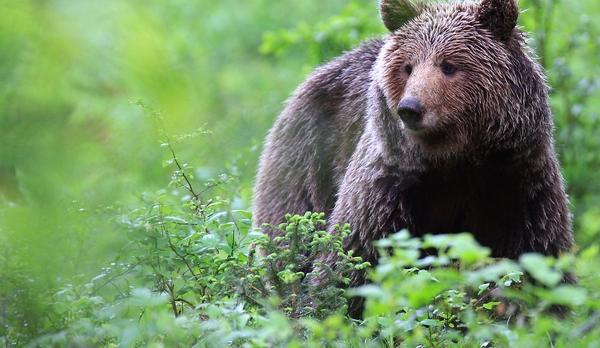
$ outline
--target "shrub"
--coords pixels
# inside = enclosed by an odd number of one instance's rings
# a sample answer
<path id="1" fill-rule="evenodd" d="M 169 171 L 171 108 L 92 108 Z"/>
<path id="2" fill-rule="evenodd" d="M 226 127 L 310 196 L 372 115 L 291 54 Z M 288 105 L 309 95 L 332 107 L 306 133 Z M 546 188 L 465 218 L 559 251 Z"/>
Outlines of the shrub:
<path id="1" fill-rule="evenodd" d="M 276 227 L 280 235 L 272 239 L 252 229 L 249 212 L 230 210 L 228 201 L 215 194 L 232 179 L 225 176 L 206 182 L 196 189 L 190 166 L 179 162 L 168 142 L 174 174 L 168 188 L 142 198 L 139 205 L 120 218 L 129 227 L 131 241 L 121 257 L 83 286 L 67 285 L 53 296 L 50 315 L 55 317 L 48 333 L 31 342 L 31 346 L 230 346 L 259 347 L 282 346 L 429 346 L 433 347 L 498 346 L 566 345 L 576 343 L 583 346 L 591 344 L 600 338 L 596 325 L 600 319 L 597 275 L 589 264 L 598 262 L 598 247 L 589 248 L 576 257 L 568 254 L 557 260 L 534 254 L 525 254 L 517 261 L 490 259 L 488 248 L 480 247 L 470 234 L 426 236 L 422 239 L 412 238 L 406 230 L 376 242 L 382 259 L 375 268 L 343 250 L 342 241 L 349 232 L 349 226 L 341 226 L 336 234 L 326 233 L 324 214 L 287 215 L 286 222 Z M 311 275 L 314 258 L 324 252 L 334 252 L 342 257 L 318 288 L 304 280 Z M 367 301 L 362 321 L 346 317 L 346 303 L 349 296 L 363 296 Z M 366 268 L 372 283 L 354 289 L 345 290 L 348 272 Z M 579 285 L 560 283 L 566 271 L 575 271 L 582 277 Z M 556 313 L 556 305 L 562 306 L 563 314 Z M 434 251 L 423 257 L 422 250 Z"/>

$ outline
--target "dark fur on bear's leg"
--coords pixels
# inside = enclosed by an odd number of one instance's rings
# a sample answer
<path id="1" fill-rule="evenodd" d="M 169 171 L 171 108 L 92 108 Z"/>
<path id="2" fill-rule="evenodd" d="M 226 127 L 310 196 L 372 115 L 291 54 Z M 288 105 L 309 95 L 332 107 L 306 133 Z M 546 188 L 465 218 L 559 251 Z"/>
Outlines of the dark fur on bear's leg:
<path id="1" fill-rule="evenodd" d="M 352 232 L 345 242 L 346 247 L 374 264 L 378 258 L 371 242 L 406 227 L 412 234 L 470 232 L 497 257 L 517 258 L 526 251 L 555 256 L 572 248 L 571 220 L 560 168 L 553 146 L 553 120 L 548 101 L 548 89 L 542 69 L 531 55 L 523 34 L 516 26 L 518 11 L 516 0 L 483 0 L 480 4 L 456 2 L 437 4 L 414 0 L 381 0 L 382 19 L 391 33 L 381 41 L 371 41 L 320 68 L 296 92 L 270 132 L 260 166 L 255 195 L 255 225 L 280 223 L 285 213 L 302 213 L 307 210 L 330 212 L 330 224 L 350 223 Z M 364 283 L 364 276 L 358 273 L 353 278 L 352 286 Z M 335 256 L 325 255 L 319 260 L 333 264 Z"/>

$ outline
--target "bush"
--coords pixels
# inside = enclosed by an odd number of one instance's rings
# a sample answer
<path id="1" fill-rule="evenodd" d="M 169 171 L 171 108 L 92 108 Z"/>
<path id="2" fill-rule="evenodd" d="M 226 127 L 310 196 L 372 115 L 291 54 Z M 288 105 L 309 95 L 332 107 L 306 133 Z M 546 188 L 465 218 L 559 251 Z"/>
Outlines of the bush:
<path id="1" fill-rule="evenodd" d="M 172 157 L 169 162 L 174 171 L 169 187 L 141 200 L 140 204 L 120 219 L 128 227 L 131 241 L 122 254 L 127 258 L 119 258 L 82 286 L 67 285 L 53 296 L 48 333 L 31 341 L 30 346 L 233 346 L 256 347 L 285 346 L 457 346 L 533 346 L 545 341 L 548 345 L 591 344 L 600 338 L 598 330 L 593 330 L 600 320 L 597 276 L 588 264 L 598 262 L 598 247 L 589 248 L 576 257 L 568 254 L 557 260 L 534 254 L 525 254 L 517 261 L 491 259 L 487 248 L 479 246 L 470 234 L 426 236 L 422 239 L 412 238 L 405 230 L 377 242 L 381 262 L 374 268 L 343 250 L 342 240 L 349 232 L 349 226 L 343 226 L 334 234 L 326 233 L 323 213 L 286 216 L 286 222 L 278 226 L 279 236 L 272 239 L 252 229 L 249 212 L 229 210 L 227 201 L 214 194 L 232 179 L 225 176 L 204 183 L 197 188 L 189 166 L 180 162 L 169 143 L 164 143 Z M 306 281 L 313 273 L 312 263 L 318 254 L 333 252 L 341 255 L 317 288 Z M 360 295 L 366 299 L 364 317 L 357 321 L 346 316 L 347 298 Z M 345 289 L 349 272 L 366 269 L 372 282 L 356 289 Z M 582 280 L 578 285 L 560 283 L 564 274 L 575 270 Z M 436 251 L 422 258 L 421 250 Z M 9 330 L 8 341 L 15 338 Z"/>

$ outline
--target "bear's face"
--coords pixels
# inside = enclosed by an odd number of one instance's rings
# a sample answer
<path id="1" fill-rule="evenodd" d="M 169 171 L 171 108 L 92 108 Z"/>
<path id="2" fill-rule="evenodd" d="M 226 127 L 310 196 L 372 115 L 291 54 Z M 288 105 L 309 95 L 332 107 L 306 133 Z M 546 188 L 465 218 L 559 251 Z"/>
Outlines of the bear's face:
<path id="1" fill-rule="evenodd" d="M 516 106 L 505 107 L 510 104 L 519 103 L 519 98 L 515 98 L 514 87 L 520 80 L 514 61 L 514 51 L 510 49 L 511 42 L 522 34 L 515 28 L 518 11 L 513 0 L 487 0 L 480 4 L 470 4 L 456 3 L 419 6 L 408 0 L 389 0 L 381 3 L 384 20 L 392 32 L 380 54 L 376 77 L 385 96 L 388 107 L 400 121 L 407 134 L 421 144 L 424 149 L 432 153 L 458 153 L 468 151 L 470 146 L 483 144 L 486 137 L 492 137 L 509 123 Z M 405 11 L 399 4 L 404 4 L 414 10 L 412 18 L 405 16 L 406 22 L 397 27 L 386 22 L 386 6 L 391 4 Z"/>

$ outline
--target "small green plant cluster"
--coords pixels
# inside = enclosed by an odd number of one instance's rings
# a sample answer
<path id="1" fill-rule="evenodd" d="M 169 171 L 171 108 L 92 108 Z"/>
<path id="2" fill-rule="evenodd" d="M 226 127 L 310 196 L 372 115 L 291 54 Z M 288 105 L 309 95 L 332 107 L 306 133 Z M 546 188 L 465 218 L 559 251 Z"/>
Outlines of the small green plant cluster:
<path id="1" fill-rule="evenodd" d="M 577 267 L 572 255 L 557 260 L 537 254 L 525 254 L 517 261 L 489 258 L 489 249 L 479 246 L 470 234 L 444 235 L 429 235 L 421 239 L 411 238 L 407 231 L 402 231 L 377 243 L 382 257 L 379 264 L 371 274 L 373 283 L 351 291 L 354 295 L 361 295 L 367 298 L 365 315 L 366 321 L 373 320 L 379 324 L 378 330 L 408 346 L 451 347 L 475 346 L 490 347 L 504 347 L 563 346 L 576 339 L 582 346 L 592 345 L 598 338 L 598 333 L 579 337 L 575 333 L 585 333 L 588 320 L 597 311 L 598 297 L 594 290 L 582 286 L 563 283 L 562 279 Z M 422 257 L 420 250 L 435 250 L 435 255 Z M 564 323 L 558 323 L 560 318 L 564 319 Z"/>
<path id="2" fill-rule="evenodd" d="M 231 209 L 231 202 L 225 198 L 227 187 L 236 179 L 226 175 L 200 184 L 193 174 L 193 168 L 179 161 L 169 143 L 164 144 L 172 158 L 167 163 L 174 169 L 170 186 L 152 195 L 143 196 L 139 204 L 118 219 L 128 227 L 130 242 L 113 262 L 82 286 L 67 285 L 53 295 L 45 331 L 28 338 L 32 347 L 58 346 L 247 347 L 349 347 L 395 347 L 524 347 L 574 344 L 591 347 L 600 340 L 600 298 L 597 286 L 599 279 L 593 266 L 600 256 L 598 247 L 591 247 L 576 255 L 567 255 L 557 260 L 534 254 L 524 255 L 517 261 L 491 259 L 487 248 L 482 247 L 468 234 L 426 236 L 420 240 L 403 230 L 375 243 L 381 256 L 378 266 L 373 267 L 343 249 L 343 240 L 350 232 L 349 226 L 340 226 L 335 233 L 327 233 L 324 214 L 287 215 L 285 224 L 268 226 L 275 236 L 271 238 L 252 228 L 249 212 Z M 346 313 L 349 298 L 364 297 L 365 309 L 361 319 L 350 318 Z M 368 271 L 370 282 L 358 288 L 346 289 L 350 274 L 356 271 Z M 319 256 L 328 253 L 338 254 L 335 265 L 314 264 Z M 578 284 L 562 283 L 565 274 L 574 272 L 580 277 Z M 21 332 L 15 328 L 2 338 L 8 345 Z M 316 271 L 322 279 L 317 286 L 309 281 Z"/>
<path id="3" fill-rule="evenodd" d="M 286 215 L 286 222 L 274 229 L 275 233 L 280 235 L 273 238 L 264 235 L 257 239 L 255 244 L 264 256 L 258 258 L 256 266 L 249 269 L 250 275 L 246 277 L 246 288 L 256 298 L 277 298 L 280 302 L 278 307 L 289 316 L 294 318 L 307 317 L 324 318 L 333 313 L 346 313 L 347 303 L 343 289 L 337 286 L 350 284 L 349 273 L 361 270 L 371 265 L 354 256 L 352 251 L 344 251 L 343 240 L 350 232 L 348 225 L 338 228 L 335 233 L 330 233 L 325 230 L 326 224 L 323 213 L 314 213 L 308 212 L 303 215 Z M 321 265 L 317 260 L 318 256 L 327 253 L 333 253 L 339 256 L 333 265 Z M 314 278 L 320 278 L 318 284 L 307 281 Z M 257 304 L 261 304 L 260 300 L 253 300 Z"/>

